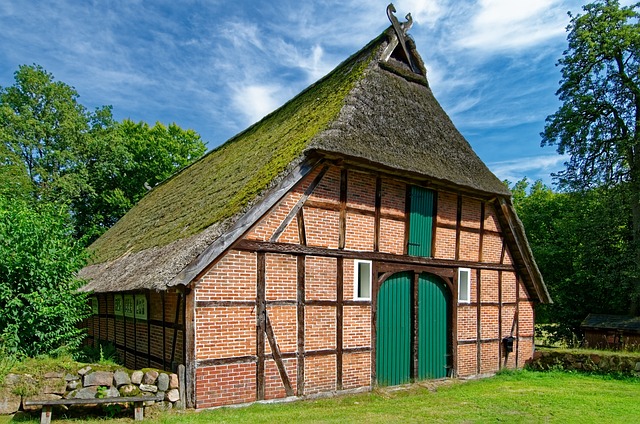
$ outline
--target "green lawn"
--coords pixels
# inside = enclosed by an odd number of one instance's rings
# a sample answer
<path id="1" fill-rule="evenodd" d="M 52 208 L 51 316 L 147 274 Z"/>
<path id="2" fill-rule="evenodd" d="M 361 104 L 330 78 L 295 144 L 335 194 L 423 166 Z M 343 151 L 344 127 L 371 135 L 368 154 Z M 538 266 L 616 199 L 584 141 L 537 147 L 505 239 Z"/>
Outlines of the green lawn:
<path id="1" fill-rule="evenodd" d="M 522 422 L 631 423 L 640 421 L 640 379 L 626 379 L 618 380 L 607 377 L 558 372 L 530 372 L 525 371 L 498 375 L 492 378 L 442 385 L 435 389 L 418 384 L 402 390 L 377 390 L 371 393 L 317 400 L 302 401 L 280 404 L 257 404 L 242 408 L 227 408 L 198 412 L 154 414 L 144 421 L 151 423 L 208 423 L 212 422 L 289 423 L 319 422 L 328 423 L 352 422 L 356 423 L 413 422 L 461 422 L 465 423 L 484 422 Z M 54 415 L 54 422 L 82 422 L 87 420 L 63 420 Z M 133 422 L 132 418 L 115 420 L 119 422 Z M 0 423 L 10 422 L 7 418 Z"/>

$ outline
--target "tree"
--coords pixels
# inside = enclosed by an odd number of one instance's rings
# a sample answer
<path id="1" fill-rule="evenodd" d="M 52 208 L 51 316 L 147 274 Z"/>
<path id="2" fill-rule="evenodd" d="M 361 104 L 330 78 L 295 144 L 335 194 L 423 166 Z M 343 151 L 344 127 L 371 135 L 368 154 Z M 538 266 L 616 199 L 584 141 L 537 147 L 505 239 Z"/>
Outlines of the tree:
<path id="1" fill-rule="evenodd" d="M 556 193 L 538 181 L 531 186 L 525 179 L 513 186 L 514 205 L 524 226 L 537 263 L 542 273 L 554 303 L 550 305 L 540 305 L 535 309 L 540 322 L 560 324 L 555 338 L 569 340 L 580 333 L 580 323 L 590 313 L 624 314 L 630 306 L 629 293 L 632 281 L 628 275 L 634 272 L 636 265 L 632 255 L 631 230 L 629 219 L 629 198 L 624 183 L 608 189 L 604 187 L 582 191 Z"/>
<path id="2" fill-rule="evenodd" d="M 75 277 L 77 271 L 85 264 L 86 254 L 82 244 L 71 237 L 72 230 L 66 210 L 57 205 L 42 202 L 38 204 L 22 199 L 9 199 L 0 195 L 0 336 L 6 348 L 14 354 L 32 356 L 40 354 L 53 354 L 64 348 L 73 349 L 79 347 L 84 335 L 83 331 L 77 328 L 77 324 L 88 315 L 87 294 L 77 290 L 84 283 Z"/>
<path id="3" fill-rule="evenodd" d="M 199 157 L 205 152 L 206 148 L 199 135 L 194 130 L 184 130 L 174 123 L 166 126 L 158 122 L 152 127 L 143 122 L 135 123 L 128 119 L 120 123 L 110 122 L 112 118 L 103 113 L 99 121 L 94 119 L 87 148 L 81 158 L 86 174 L 87 185 L 83 193 L 72 201 L 78 233 L 89 236 L 89 241 L 93 240 L 111 226 L 145 195 L 147 191 Z"/>
<path id="4" fill-rule="evenodd" d="M 568 48 L 558 63 L 562 68 L 561 84 L 557 94 L 563 103 L 556 113 L 548 117 L 542 137 L 542 145 L 556 145 L 559 153 L 570 155 L 565 170 L 558 174 L 561 187 L 576 189 L 612 186 L 624 183 L 626 188 L 623 192 L 627 195 L 632 226 L 632 243 L 634 260 L 640 265 L 640 71 L 640 44 L 639 3 L 622 8 L 617 0 L 602 0 L 583 6 L 584 14 L 571 15 L 568 38 Z M 640 313 L 640 274 L 637 264 L 635 269 L 623 278 L 632 282 L 630 313 Z"/>
<path id="5" fill-rule="evenodd" d="M 28 66 L 23 64 L 15 73 L 15 85 L 0 89 L 0 139 L 9 153 L 21 159 L 25 170 L 32 183 L 33 196 L 38 199 L 48 200 L 61 198 L 66 200 L 78 194 L 84 182 L 78 173 L 77 151 L 85 142 L 85 137 L 89 129 L 88 123 L 90 115 L 78 101 L 78 94 L 73 88 L 61 82 L 54 81 L 53 75 L 36 65 Z"/>
<path id="6" fill-rule="evenodd" d="M 184 130 L 174 123 L 168 126 L 158 123 L 152 127 L 143 122 L 137 123 L 127 120 L 120 123 L 114 120 L 110 106 L 103 106 L 90 113 L 78 101 L 78 93 L 67 84 L 54 80 L 53 76 L 38 65 L 24 66 L 15 73 L 15 85 L 0 89 L 0 176 L 6 176 L 10 183 L 0 183 L 0 192 L 29 194 L 38 202 L 60 202 L 67 205 L 75 227 L 76 238 L 90 242 L 104 232 L 132 207 L 152 187 L 202 155 L 206 148 L 199 135 L 193 130 Z"/>

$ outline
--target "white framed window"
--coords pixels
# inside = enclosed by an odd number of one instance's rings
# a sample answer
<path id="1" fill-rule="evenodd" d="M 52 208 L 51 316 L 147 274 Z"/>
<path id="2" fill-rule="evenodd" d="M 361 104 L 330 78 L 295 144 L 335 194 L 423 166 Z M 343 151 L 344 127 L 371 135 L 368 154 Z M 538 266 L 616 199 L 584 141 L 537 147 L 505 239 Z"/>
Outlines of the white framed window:
<path id="1" fill-rule="evenodd" d="M 471 295 L 471 270 L 468 268 L 458 268 L 458 303 L 470 303 Z"/>
<path id="2" fill-rule="evenodd" d="M 363 260 L 354 260 L 354 299 L 359 300 L 371 300 L 371 288 L 372 266 L 372 262 Z"/>

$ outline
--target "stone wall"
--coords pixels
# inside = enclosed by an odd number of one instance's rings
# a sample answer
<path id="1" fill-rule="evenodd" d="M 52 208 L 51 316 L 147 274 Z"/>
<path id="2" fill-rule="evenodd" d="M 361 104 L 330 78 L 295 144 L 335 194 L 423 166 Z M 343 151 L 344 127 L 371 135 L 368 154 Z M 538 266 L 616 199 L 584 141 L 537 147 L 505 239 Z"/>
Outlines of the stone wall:
<path id="1" fill-rule="evenodd" d="M 640 354 L 636 353 L 635 354 L 611 353 L 606 352 L 592 353 L 584 353 L 564 350 L 552 351 L 545 351 L 536 351 L 533 356 L 526 364 L 529 369 L 541 371 L 548 370 L 560 370 L 605 373 L 619 373 L 640 376 Z"/>
<path id="2" fill-rule="evenodd" d="M 118 369 L 114 371 L 105 370 L 104 366 L 96 366 L 95 370 L 90 366 L 86 366 L 74 373 L 64 372 L 50 372 L 38 377 L 28 374 L 8 374 L 4 379 L 4 383 L 0 388 L 0 414 L 14 414 L 20 410 L 27 411 L 39 410 L 41 406 L 25 406 L 24 401 L 29 400 L 78 399 L 143 396 L 156 397 L 161 393 L 164 400 L 159 402 L 149 401 L 146 406 L 154 405 L 165 410 L 173 408 L 183 409 L 184 399 L 177 374 L 163 372 L 151 369 L 132 371 L 124 369 Z"/>

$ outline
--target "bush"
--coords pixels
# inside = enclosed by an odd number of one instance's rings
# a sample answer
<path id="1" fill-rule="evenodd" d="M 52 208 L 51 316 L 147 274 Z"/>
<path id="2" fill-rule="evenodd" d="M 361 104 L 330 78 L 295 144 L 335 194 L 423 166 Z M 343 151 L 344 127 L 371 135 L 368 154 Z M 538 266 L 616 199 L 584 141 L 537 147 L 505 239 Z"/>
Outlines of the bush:
<path id="1" fill-rule="evenodd" d="M 88 295 L 77 290 L 84 284 L 74 276 L 86 262 L 86 254 L 81 244 L 72 238 L 72 230 L 65 208 L 51 204 L 35 205 L 30 201 L 15 199 L 10 200 L 0 195 L 0 336 L 9 355 L 34 357 L 43 354 L 53 355 L 65 349 L 73 351 L 79 347 L 85 333 L 76 325 L 89 315 Z"/>

